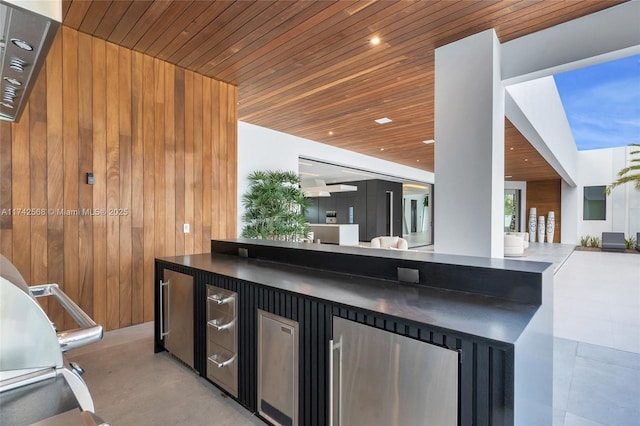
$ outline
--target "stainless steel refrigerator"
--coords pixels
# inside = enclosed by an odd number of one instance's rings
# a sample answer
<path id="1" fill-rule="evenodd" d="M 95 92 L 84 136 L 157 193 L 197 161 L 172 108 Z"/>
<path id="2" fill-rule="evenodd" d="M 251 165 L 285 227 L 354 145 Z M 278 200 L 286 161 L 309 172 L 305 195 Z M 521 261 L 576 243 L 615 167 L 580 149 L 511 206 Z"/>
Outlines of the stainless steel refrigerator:
<path id="1" fill-rule="evenodd" d="M 194 368 L 194 339 L 193 304 L 193 289 L 194 281 L 192 276 L 164 268 L 164 280 L 160 282 L 160 295 L 161 299 L 160 306 L 161 336 L 165 349 L 191 367 Z"/>

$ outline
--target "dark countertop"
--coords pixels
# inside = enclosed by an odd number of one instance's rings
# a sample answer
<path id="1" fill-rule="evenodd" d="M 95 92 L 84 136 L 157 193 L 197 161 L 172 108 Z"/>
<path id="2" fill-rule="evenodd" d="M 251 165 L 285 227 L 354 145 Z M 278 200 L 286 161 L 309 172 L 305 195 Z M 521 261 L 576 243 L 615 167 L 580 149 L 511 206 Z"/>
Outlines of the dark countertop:
<path id="1" fill-rule="evenodd" d="M 213 241 L 227 242 L 237 244 L 245 243 L 254 246 L 273 247 L 314 252 L 354 255 L 375 258 L 393 259 L 397 260 L 426 262 L 478 268 L 507 269 L 513 271 L 541 273 L 551 265 L 545 262 L 524 262 L 512 259 L 455 255 L 413 250 L 394 250 L 355 246 L 342 246 L 330 244 L 321 244 L 267 240 L 239 238 L 238 239 L 218 240 Z"/>
<path id="2" fill-rule="evenodd" d="M 436 327 L 507 344 L 514 344 L 522 333 L 537 310 L 538 306 L 475 294 L 402 283 L 386 280 L 333 272 L 227 255 L 206 253 L 193 255 L 162 258 L 158 260 L 234 278 L 280 290 L 356 308 L 385 314 Z M 393 256 L 414 256 L 414 253 L 393 253 Z M 519 267 L 538 269 L 534 266 L 519 264 Z M 479 262 L 474 258 L 470 258 L 469 263 Z M 486 262 L 495 263 L 494 259 Z"/>

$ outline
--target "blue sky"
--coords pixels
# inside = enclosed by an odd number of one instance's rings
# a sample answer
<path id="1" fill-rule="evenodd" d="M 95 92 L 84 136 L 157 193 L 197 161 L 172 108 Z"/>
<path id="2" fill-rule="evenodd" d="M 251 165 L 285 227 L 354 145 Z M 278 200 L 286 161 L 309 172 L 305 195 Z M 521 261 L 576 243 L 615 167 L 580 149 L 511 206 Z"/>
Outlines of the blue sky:
<path id="1" fill-rule="evenodd" d="M 580 69 L 556 75 L 555 80 L 578 150 L 584 150 L 625 146 L 631 143 L 640 143 L 640 54 L 606 63 Z"/>

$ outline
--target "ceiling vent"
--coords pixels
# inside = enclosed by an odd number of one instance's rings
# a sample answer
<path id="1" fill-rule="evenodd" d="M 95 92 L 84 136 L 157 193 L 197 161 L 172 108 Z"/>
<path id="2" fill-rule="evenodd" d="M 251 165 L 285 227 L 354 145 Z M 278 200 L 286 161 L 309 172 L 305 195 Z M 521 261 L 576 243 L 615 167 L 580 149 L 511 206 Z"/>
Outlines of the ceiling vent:
<path id="1" fill-rule="evenodd" d="M 27 102 L 30 92 L 34 85 L 58 30 L 61 24 L 62 8 L 62 0 L 0 0 L 0 119 L 8 121 L 18 121 Z"/>

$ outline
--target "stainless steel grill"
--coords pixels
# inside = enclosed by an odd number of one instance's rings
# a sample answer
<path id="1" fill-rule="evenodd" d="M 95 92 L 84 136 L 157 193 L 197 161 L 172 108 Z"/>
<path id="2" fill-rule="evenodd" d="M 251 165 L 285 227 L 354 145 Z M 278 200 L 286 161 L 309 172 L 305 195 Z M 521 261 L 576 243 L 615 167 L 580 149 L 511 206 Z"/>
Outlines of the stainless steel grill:
<path id="1" fill-rule="evenodd" d="M 55 284 L 28 286 L 16 267 L 0 254 L 0 425 L 58 424 L 77 425 L 105 424 L 93 414 L 94 406 L 89 390 L 80 376 L 82 369 L 74 363 L 68 363 L 63 355 L 66 351 L 98 341 L 102 338 L 102 327 L 98 325 Z M 58 332 L 35 298 L 53 296 L 79 325 L 78 329 Z"/>

